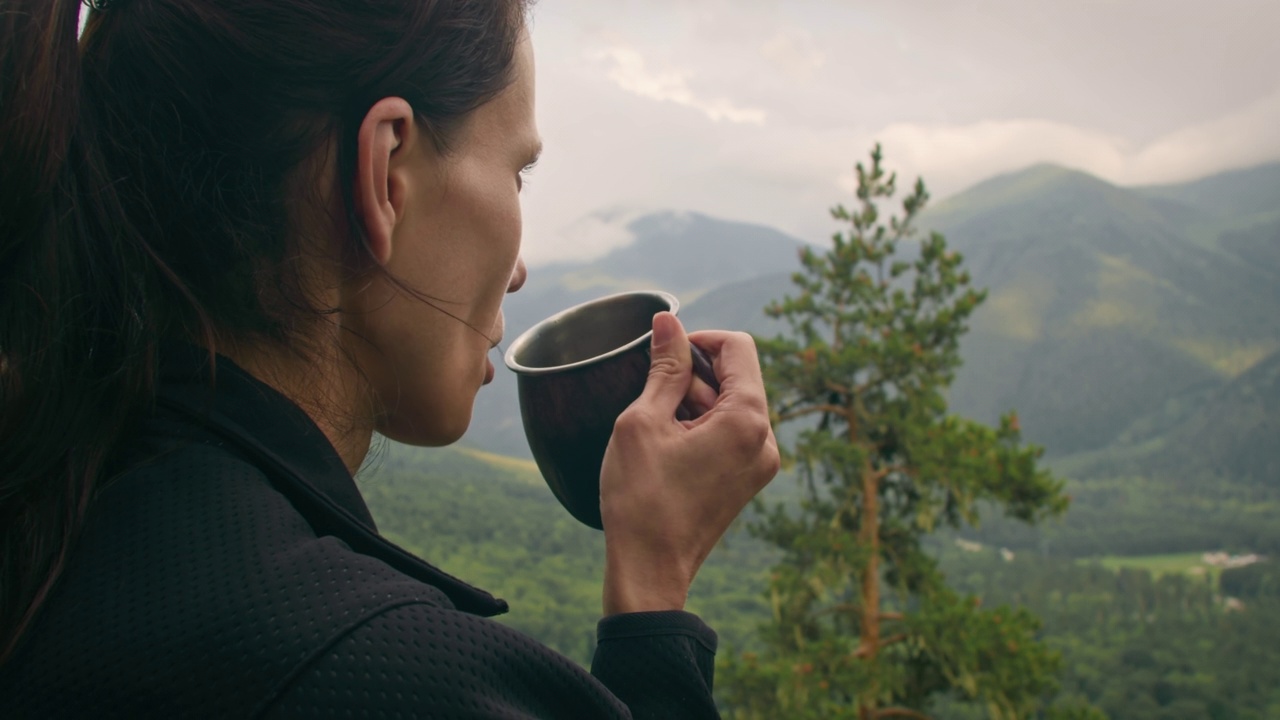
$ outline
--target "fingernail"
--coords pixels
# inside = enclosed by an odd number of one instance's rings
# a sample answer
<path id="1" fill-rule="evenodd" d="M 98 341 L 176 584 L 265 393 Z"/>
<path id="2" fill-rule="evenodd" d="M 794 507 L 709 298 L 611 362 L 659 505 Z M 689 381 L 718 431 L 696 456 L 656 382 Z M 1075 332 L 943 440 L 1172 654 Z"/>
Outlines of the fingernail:
<path id="1" fill-rule="evenodd" d="M 669 345 L 675 334 L 673 324 L 669 318 L 663 318 L 662 315 L 669 315 L 669 313 L 662 312 L 655 315 L 652 323 L 653 327 L 652 346 L 653 350 L 660 350 Z"/>

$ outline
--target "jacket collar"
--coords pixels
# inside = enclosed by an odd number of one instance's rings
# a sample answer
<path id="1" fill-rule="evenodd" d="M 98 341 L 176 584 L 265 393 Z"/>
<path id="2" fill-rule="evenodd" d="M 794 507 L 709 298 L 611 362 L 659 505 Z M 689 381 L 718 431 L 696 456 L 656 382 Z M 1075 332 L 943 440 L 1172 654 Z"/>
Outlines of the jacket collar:
<path id="1" fill-rule="evenodd" d="M 349 471 L 322 431 L 296 404 L 220 355 L 211 366 L 208 350 L 182 345 L 163 348 L 157 404 L 214 435 L 248 457 L 297 508 L 319 535 L 332 535 L 346 542 L 354 551 L 379 558 L 401 572 L 442 590 L 459 610 L 489 617 L 508 611 L 507 603 L 446 573 L 379 536 L 373 519 Z"/>

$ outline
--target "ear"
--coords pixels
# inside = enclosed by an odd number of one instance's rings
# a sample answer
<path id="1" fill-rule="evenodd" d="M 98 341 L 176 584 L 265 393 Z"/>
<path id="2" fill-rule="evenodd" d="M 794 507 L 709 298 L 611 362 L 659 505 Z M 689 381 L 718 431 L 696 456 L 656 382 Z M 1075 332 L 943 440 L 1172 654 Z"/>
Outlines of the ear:
<path id="1" fill-rule="evenodd" d="M 358 146 L 354 195 L 356 210 L 364 226 L 370 251 L 374 260 L 381 265 L 386 265 L 392 255 L 395 230 L 403 218 L 409 194 L 408 164 L 404 160 L 411 147 L 419 141 L 413 110 L 405 100 L 397 97 L 387 97 L 374 104 L 363 119 L 357 137 Z"/>

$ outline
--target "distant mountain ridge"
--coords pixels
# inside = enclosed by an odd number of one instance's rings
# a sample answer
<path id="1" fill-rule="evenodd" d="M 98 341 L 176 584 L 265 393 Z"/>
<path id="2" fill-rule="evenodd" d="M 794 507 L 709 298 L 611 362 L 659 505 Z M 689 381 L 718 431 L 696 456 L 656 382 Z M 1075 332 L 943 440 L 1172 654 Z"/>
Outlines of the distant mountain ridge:
<path id="1" fill-rule="evenodd" d="M 566 282 L 566 278 L 580 277 L 586 272 L 631 282 L 641 278 L 651 278 L 673 293 L 699 294 L 713 287 L 757 276 L 795 260 L 800 241 L 772 228 L 754 224 L 717 219 L 695 212 L 660 212 L 639 216 L 626 224 L 634 241 L 591 263 L 559 263 L 539 268 L 534 272 L 553 281 Z"/>
<path id="2" fill-rule="evenodd" d="M 1237 403 L 1227 386 L 1280 351 L 1280 164 L 1276 163 L 1175 185 L 1126 189 L 1076 171 L 1046 164 L 991 178 L 927 210 L 918 227 L 941 232 L 965 256 L 976 285 L 990 288 L 989 300 L 977 313 L 961 349 L 966 362 L 951 391 L 952 410 L 988 421 L 1004 410 L 1018 408 L 1027 437 L 1057 455 L 1098 452 L 1134 437 L 1171 432 L 1203 402 Z M 690 213 L 659 213 L 628 219 L 634 242 L 592 262 L 535 269 L 526 288 L 507 303 L 510 337 L 536 320 L 573 303 L 626 288 L 653 287 L 670 290 L 687 301 L 680 314 L 690 327 L 729 327 L 772 336 L 779 328 L 762 315 L 762 307 L 790 291 L 799 240 L 772 229 Z M 497 452 L 528 455 L 514 402 L 514 378 L 500 370 L 498 381 L 481 393 L 468 443 Z"/>
<path id="3" fill-rule="evenodd" d="M 795 264 L 802 242 L 777 230 L 760 225 L 717 219 L 695 212 L 656 212 L 636 216 L 611 210 L 598 224 L 604 233 L 629 235 L 633 241 L 589 262 L 555 264 L 531 269 L 526 287 L 504 304 L 508 343 L 541 319 L 578 303 L 623 290 L 656 289 L 673 293 L 683 305 L 679 314 L 688 324 L 695 298 L 724 285 L 747 281 Z M 496 360 L 499 370 L 493 383 L 479 394 L 466 442 L 493 452 L 529 457 L 516 400 L 515 377 Z M 725 327 L 716 316 L 700 327 Z M 746 318 L 727 327 L 748 328 Z M 609 223 L 620 219 L 624 228 L 608 227 Z"/>
<path id="4" fill-rule="evenodd" d="M 1280 216 L 1280 207 L 1274 194 L 1275 189 L 1280 186 L 1280 163 L 1267 163 L 1248 168 L 1220 173 L 1186 183 L 1143 186 L 1133 190 L 1148 197 L 1166 199 L 1192 207 L 1225 220 L 1233 218 L 1258 219 Z"/>
<path id="5" fill-rule="evenodd" d="M 1060 453 L 1102 447 L 1134 420 L 1156 411 L 1165 399 L 1236 375 L 1280 347 L 1280 277 L 1243 257 L 1198 242 L 1185 227 L 1234 227 L 1233 216 L 1211 216 L 1180 199 L 1170 186 L 1154 198 L 1146 191 L 1118 187 L 1084 174 L 1046 165 L 985 182 L 930 211 L 923 222 L 946 235 L 950 244 L 965 255 L 976 284 L 990 288 L 991 298 L 976 316 L 962 347 L 966 363 L 952 391 L 955 409 L 988 421 L 1012 406 L 1022 411 L 1029 437 Z M 1241 172 L 1212 180 L 1217 189 L 1256 180 L 1258 172 Z M 1261 173 L 1277 182 L 1269 191 L 1280 199 L 1280 173 Z"/>

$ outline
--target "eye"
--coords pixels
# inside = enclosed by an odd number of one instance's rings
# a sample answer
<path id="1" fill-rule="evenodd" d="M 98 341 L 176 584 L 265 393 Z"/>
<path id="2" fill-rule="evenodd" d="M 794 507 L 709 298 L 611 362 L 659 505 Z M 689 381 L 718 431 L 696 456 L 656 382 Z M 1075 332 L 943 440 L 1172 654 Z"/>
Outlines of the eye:
<path id="1" fill-rule="evenodd" d="M 538 160 L 534 160 L 521 169 L 518 176 L 518 188 L 522 189 L 527 182 L 527 179 L 531 174 L 538 164 Z"/>

